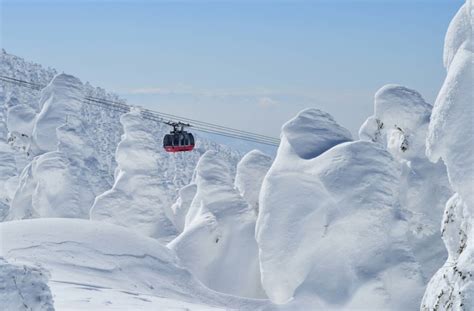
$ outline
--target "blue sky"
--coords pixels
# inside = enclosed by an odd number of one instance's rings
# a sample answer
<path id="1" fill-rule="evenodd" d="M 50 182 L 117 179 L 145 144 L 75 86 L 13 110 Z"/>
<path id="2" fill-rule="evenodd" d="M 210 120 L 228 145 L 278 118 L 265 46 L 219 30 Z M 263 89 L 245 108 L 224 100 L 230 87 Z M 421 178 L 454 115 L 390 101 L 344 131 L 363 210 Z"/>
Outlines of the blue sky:
<path id="1" fill-rule="evenodd" d="M 410 1 L 370 1 L 263 1 L 65 1 L 1 0 L 1 45 L 8 52 L 77 76 L 83 80 L 116 92 L 135 104 L 165 112 L 278 137 L 281 124 L 305 107 L 316 107 L 331 113 L 337 121 L 356 133 L 361 123 L 373 112 L 373 95 L 383 84 L 396 83 L 416 89 L 430 102 L 434 101 L 445 75 L 442 65 L 442 47 L 447 26 L 463 2 L 454 0 Z"/>

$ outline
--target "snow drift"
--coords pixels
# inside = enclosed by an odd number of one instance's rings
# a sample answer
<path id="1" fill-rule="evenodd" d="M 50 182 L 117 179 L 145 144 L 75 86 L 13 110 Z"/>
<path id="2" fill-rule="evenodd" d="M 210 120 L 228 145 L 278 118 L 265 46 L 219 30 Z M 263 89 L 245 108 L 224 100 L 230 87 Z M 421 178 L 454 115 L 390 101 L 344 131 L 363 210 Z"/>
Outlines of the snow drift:
<path id="1" fill-rule="evenodd" d="M 262 301 L 252 301 L 219 294 L 206 288 L 186 270 L 182 268 L 174 254 L 155 240 L 135 233 L 127 228 L 101 222 L 76 219 L 35 219 L 0 223 L 0 231 L 2 235 L 2 245 L 0 255 L 9 261 L 18 264 L 39 264 L 51 274 L 49 285 L 55 296 L 55 306 L 57 310 L 102 310 L 109 308 L 124 310 L 145 310 L 165 308 L 207 310 L 222 307 L 245 310 L 256 310 L 266 303 Z M 47 298 L 47 291 L 42 291 L 44 286 L 36 286 L 27 292 L 34 297 L 37 293 Z M 40 279 L 29 278 L 37 285 Z"/>

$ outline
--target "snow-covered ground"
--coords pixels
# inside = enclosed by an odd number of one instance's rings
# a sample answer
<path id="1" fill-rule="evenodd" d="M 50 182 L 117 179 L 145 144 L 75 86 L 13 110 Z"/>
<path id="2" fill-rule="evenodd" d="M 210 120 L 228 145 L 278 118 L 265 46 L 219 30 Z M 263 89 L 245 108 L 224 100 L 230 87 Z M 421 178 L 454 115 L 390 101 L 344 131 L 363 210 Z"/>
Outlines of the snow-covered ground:
<path id="1" fill-rule="evenodd" d="M 358 137 L 354 137 L 330 115 L 315 108 L 305 109 L 282 126 L 281 143 L 276 153 L 266 147 L 227 141 L 212 135 L 197 135 L 197 146 L 193 152 L 174 154 L 163 152 L 161 139 L 169 129 L 163 124 L 143 119 L 140 107 L 127 113 L 85 103 L 83 98 L 89 95 L 121 103 L 120 98 L 68 74 L 61 74 L 0 51 L 0 74 L 47 86 L 40 91 L 0 82 L 0 310 L 400 310 L 474 310 L 474 253 L 473 238 L 474 193 L 473 24 L 473 0 L 468 0 L 450 24 L 445 40 L 444 59 L 447 75 L 434 106 L 426 102 L 419 92 L 404 86 L 391 84 L 381 87 L 374 97 L 374 112 L 361 126 Z"/>
<path id="2" fill-rule="evenodd" d="M 5 222 L 0 225 L 2 236 L 2 246 L 0 255 L 16 266 L 12 272 L 8 265 L 5 269 L 10 274 L 20 276 L 21 265 L 34 265 L 38 267 L 30 272 L 28 277 L 46 285 L 46 277 L 38 277 L 39 269 L 49 271 L 50 279 L 48 283 L 53 295 L 54 304 L 57 310 L 167 310 L 180 310 L 188 308 L 194 310 L 223 310 L 227 308 L 253 310 L 264 304 L 264 301 L 253 301 L 220 294 L 206 288 L 188 271 L 181 267 L 174 253 L 154 239 L 145 237 L 121 226 L 92 221 L 77 219 L 44 218 L 39 219 Z M 47 300 L 49 290 L 47 286 L 39 288 L 35 285 L 35 290 Z M 10 295 L 10 291 L 0 293 L 0 297 Z M 4 278 L 9 281 L 9 274 Z"/>

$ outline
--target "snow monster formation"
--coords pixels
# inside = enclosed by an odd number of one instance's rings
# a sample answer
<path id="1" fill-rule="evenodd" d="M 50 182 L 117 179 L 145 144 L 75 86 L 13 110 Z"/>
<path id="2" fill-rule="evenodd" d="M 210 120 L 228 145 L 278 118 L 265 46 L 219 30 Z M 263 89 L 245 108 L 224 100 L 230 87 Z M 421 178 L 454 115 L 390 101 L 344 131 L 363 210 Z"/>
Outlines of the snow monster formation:
<path id="1" fill-rule="evenodd" d="M 258 203 L 262 182 L 272 163 L 272 158 L 258 150 L 252 150 L 243 157 L 237 166 L 235 181 L 235 186 L 245 200 L 250 204 L 257 216 L 259 208 Z"/>
<path id="2" fill-rule="evenodd" d="M 182 192 L 184 202 L 189 202 L 189 195 L 196 192 L 189 206 L 183 208 L 188 210 L 185 219 L 183 232 L 167 246 L 175 251 L 181 262 L 188 269 L 201 281 L 210 288 L 220 292 L 244 297 L 261 298 L 265 296 L 260 284 L 260 275 L 258 261 L 258 250 L 254 235 L 256 217 L 255 212 L 251 205 L 245 201 L 234 187 L 228 163 L 217 153 L 213 151 L 207 151 L 198 162 L 193 180 L 194 190 L 188 189 Z"/>
<path id="3" fill-rule="evenodd" d="M 408 245 L 405 222 L 400 217 L 401 213 L 398 200 L 401 171 L 395 158 L 379 144 L 369 141 L 352 141 L 349 132 L 337 124 L 331 116 L 316 109 L 309 109 L 302 112 L 283 126 L 281 144 L 274 162 L 263 182 L 256 230 L 263 287 L 272 302 L 285 305 L 281 309 L 303 310 L 309 306 L 314 310 L 341 309 L 366 309 L 368 301 L 373 310 L 411 310 L 418 308 L 425 284 L 420 267 Z"/>
<path id="4" fill-rule="evenodd" d="M 145 235 L 158 239 L 162 238 L 167 239 L 176 236 L 177 232 L 171 220 L 172 216 L 168 201 L 168 188 L 173 187 L 172 182 L 167 180 L 167 173 L 161 170 L 158 163 L 163 162 L 160 144 L 149 130 L 151 126 L 141 116 L 139 110 L 134 110 L 120 117 L 124 128 L 124 133 L 116 151 L 116 160 L 118 164 L 113 188 L 97 197 L 90 213 L 90 219 L 113 223 L 131 228 Z"/>
<path id="5" fill-rule="evenodd" d="M 92 203 L 96 195 L 103 191 L 99 179 L 88 178 L 100 172 L 94 149 L 84 139 L 84 125 L 78 117 L 82 104 L 79 99 L 82 93 L 82 84 L 77 78 L 64 74 L 60 74 L 55 77 L 44 91 L 41 102 L 41 111 L 35 120 L 31 150 L 35 153 L 41 153 L 23 171 L 20 177 L 19 185 L 15 193 L 8 216 L 8 220 L 43 217 L 64 217 L 87 218 L 89 209 L 87 205 Z"/>
<path id="6" fill-rule="evenodd" d="M 374 107 L 374 115 L 368 118 L 361 127 L 359 133 L 360 139 L 374 142 L 390 153 L 396 161 L 401 171 L 398 199 L 402 216 L 407 222 L 408 241 L 415 257 L 418 262 L 422 263 L 423 276 L 427 281 L 445 260 L 447 256 L 445 248 L 439 236 L 439 224 L 441 220 L 445 203 L 452 194 L 447 176 L 446 167 L 442 162 L 433 163 L 425 156 L 426 141 L 432 106 L 426 102 L 417 91 L 398 85 L 386 85 L 375 94 Z"/>
<path id="7" fill-rule="evenodd" d="M 40 154 L 31 161 L 21 174 L 18 187 L 13 198 L 7 220 L 31 218 L 50 217 L 88 218 L 90 208 L 96 196 L 107 189 L 108 183 L 94 147 L 89 141 L 85 124 L 80 118 L 82 105 L 80 99 L 84 91 L 82 83 L 75 77 L 64 74 L 58 74 L 44 90 L 40 104 L 41 110 L 35 120 L 30 150 L 34 154 Z"/>
<path id="8" fill-rule="evenodd" d="M 473 93 L 474 83 L 473 74 L 474 70 L 473 59 L 474 54 L 473 41 L 474 16 L 473 12 L 474 4 L 472 0 L 468 0 L 458 12 L 450 24 L 445 38 L 444 55 L 444 65 L 447 71 L 447 75 L 435 103 L 429 127 L 426 152 L 431 161 L 436 162 L 442 159 L 446 165 L 451 186 L 455 193 L 447 203 L 441 229 L 441 233 L 449 255 L 448 259 L 431 280 L 426 290 L 421 306 L 421 310 L 474 310 L 474 304 L 474 163 L 474 102 Z"/>

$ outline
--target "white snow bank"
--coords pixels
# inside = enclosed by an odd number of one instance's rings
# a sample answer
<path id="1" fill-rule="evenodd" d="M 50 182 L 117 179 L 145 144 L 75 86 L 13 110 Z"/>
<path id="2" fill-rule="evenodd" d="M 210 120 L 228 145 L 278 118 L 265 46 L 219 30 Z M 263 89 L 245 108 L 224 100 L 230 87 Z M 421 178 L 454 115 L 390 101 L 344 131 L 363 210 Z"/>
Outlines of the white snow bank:
<path id="1" fill-rule="evenodd" d="M 310 159 L 315 157 L 333 146 L 343 142 L 353 140 L 350 132 L 336 123 L 332 116 L 320 110 L 311 108 L 302 111 L 294 118 L 286 123 L 282 129 L 282 133 L 286 138 L 288 142 L 299 156 L 304 159 Z"/>
<path id="2" fill-rule="evenodd" d="M 201 157 L 196 168 L 195 174 L 196 194 L 189 208 L 185 221 L 184 231 L 167 246 L 174 250 L 185 267 L 189 268 L 197 278 L 210 288 L 222 292 L 245 297 L 260 297 L 264 296 L 260 283 L 257 247 L 254 235 L 255 221 L 255 213 L 249 205 L 234 188 L 228 165 L 216 152 L 208 151 Z"/>
<path id="3" fill-rule="evenodd" d="M 24 265 L 12 265 L 0 257 L 0 310 L 18 310 L 41 311 L 54 311 L 53 300 L 50 290 L 47 283 L 49 277 L 47 273 L 41 269 Z"/>
<path id="4" fill-rule="evenodd" d="M 235 181 L 235 186 L 242 196 L 251 206 L 255 211 L 257 215 L 259 208 L 258 203 L 260 190 L 264 178 L 272 163 L 272 158 L 258 150 L 252 150 L 243 157 L 237 166 Z"/>
<path id="5" fill-rule="evenodd" d="M 377 144 L 361 141 L 339 144 L 312 159 L 302 158 L 293 148 L 301 142 L 289 143 L 283 131 L 281 144 L 276 158 L 263 183 L 260 198 L 260 211 L 257 223 L 256 236 L 260 251 L 260 264 L 264 289 L 272 301 L 280 304 L 288 302 L 282 309 L 302 308 L 312 304 L 322 309 L 341 309 L 362 308 L 402 310 L 415 309 L 419 304 L 424 285 L 418 263 L 414 261 L 404 234 L 404 223 L 397 216 L 399 212 L 397 199 L 400 173 L 398 165 L 392 156 Z"/>
<path id="6" fill-rule="evenodd" d="M 168 179 L 168 175 L 160 169 L 158 163 L 163 162 L 161 155 L 161 147 L 156 139 L 150 132 L 146 122 L 141 118 L 139 111 L 133 111 L 122 116 L 121 121 L 124 127 L 124 133 L 116 151 L 116 160 L 118 164 L 113 188 L 97 197 L 90 213 L 91 219 L 105 221 L 132 228 L 138 232 L 154 238 L 169 238 L 176 235 L 177 231 L 170 219 L 172 214 L 169 205 L 169 189 L 173 185 Z"/>
<path id="7" fill-rule="evenodd" d="M 48 219 L 25 220 L 0 223 L 0 231 L 2 235 L 2 246 L 0 250 L 0 256 L 4 256 L 8 261 L 20 264 L 39 264 L 50 272 L 51 278 L 49 285 L 55 298 L 55 305 L 65 310 L 82 309 L 78 306 L 86 306 L 88 310 L 103 310 L 109 308 L 121 310 L 162 310 L 162 300 L 166 299 L 165 303 L 171 309 L 179 309 L 185 306 L 191 309 L 207 309 L 203 305 L 242 310 L 257 310 L 266 302 L 241 299 L 216 293 L 206 288 L 187 271 L 179 266 L 179 262 L 171 251 L 152 238 L 147 238 L 121 226 L 87 220 L 73 219 Z"/>

